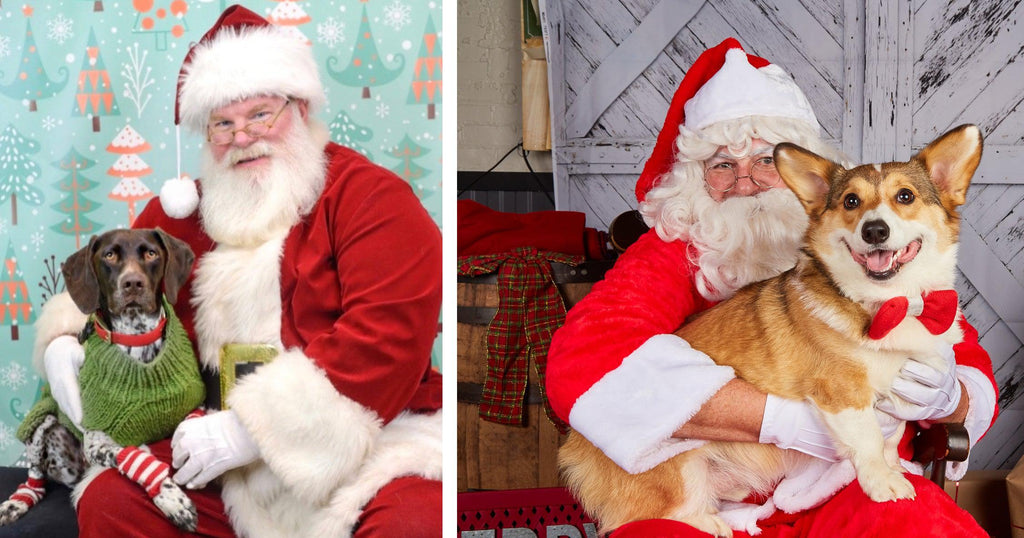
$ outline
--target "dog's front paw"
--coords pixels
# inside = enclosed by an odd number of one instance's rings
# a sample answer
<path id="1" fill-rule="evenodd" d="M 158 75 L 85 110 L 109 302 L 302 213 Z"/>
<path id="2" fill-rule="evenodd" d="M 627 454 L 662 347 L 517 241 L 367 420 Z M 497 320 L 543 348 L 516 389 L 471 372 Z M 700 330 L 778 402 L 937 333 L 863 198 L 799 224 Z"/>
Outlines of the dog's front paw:
<path id="1" fill-rule="evenodd" d="M 193 503 L 181 489 L 168 477 L 163 480 L 160 487 L 160 492 L 153 498 L 154 502 L 173 524 L 184 531 L 192 532 L 196 529 L 198 521 L 197 511 Z"/>
<path id="2" fill-rule="evenodd" d="M 887 467 L 876 472 L 862 473 L 858 476 L 863 491 L 875 502 L 884 502 L 902 499 L 914 499 L 916 495 L 913 485 L 900 473 Z"/>
<path id="3" fill-rule="evenodd" d="M 689 516 L 683 519 L 682 522 L 711 535 L 717 538 L 733 538 L 733 530 L 722 518 L 715 514 L 700 514 Z"/>
<path id="4" fill-rule="evenodd" d="M 27 504 L 21 501 L 9 499 L 0 504 L 0 527 L 14 522 L 22 517 L 27 512 L 29 508 Z"/>

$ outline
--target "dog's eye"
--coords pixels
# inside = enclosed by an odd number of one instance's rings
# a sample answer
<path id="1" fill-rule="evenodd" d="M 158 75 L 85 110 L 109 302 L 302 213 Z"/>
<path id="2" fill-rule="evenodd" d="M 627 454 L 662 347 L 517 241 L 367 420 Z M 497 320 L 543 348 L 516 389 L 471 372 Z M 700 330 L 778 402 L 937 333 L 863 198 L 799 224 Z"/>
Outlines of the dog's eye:
<path id="1" fill-rule="evenodd" d="M 144 252 L 144 259 L 147 261 L 151 261 L 157 258 L 158 254 L 156 250 L 151 249 Z"/>
<path id="2" fill-rule="evenodd" d="M 896 196 L 896 201 L 901 204 L 907 205 L 912 203 L 915 199 L 915 195 L 911 190 L 907 189 L 901 189 Z"/>
<path id="3" fill-rule="evenodd" d="M 861 202 L 859 198 L 856 194 L 850 193 L 845 196 L 843 202 L 844 208 L 850 210 L 855 209 L 859 206 Z"/>
<path id="4" fill-rule="evenodd" d="M 117 254 L 113 251 L 108 251 L 103 254 L 103 258 L 104 260 L 112 262 L 117 260 Z"/>

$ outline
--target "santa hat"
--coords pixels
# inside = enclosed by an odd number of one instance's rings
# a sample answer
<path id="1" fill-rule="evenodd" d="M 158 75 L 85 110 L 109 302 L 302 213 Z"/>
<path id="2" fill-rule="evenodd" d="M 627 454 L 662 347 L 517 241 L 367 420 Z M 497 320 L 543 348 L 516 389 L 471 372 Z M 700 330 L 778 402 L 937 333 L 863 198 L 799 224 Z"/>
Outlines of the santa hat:
<path id="1" fill-rule="evenodd" d="M 783 117 L 806 122 L 815 130 L 820 128 L 809 102 L 792 78 L 779 67 L 760 57 L 746 53 L 736 39 L 728 38 L 720 44 L 703 52 L 686 73 L 674 96 L 652 154 L 647 161 L 636 186 L 637 201 L 643 202 L 646 195 L 660 177 L 671 169 L 675 159 L 675 141 L 683 125 L 695 132 L 718 122 L 752 116 Z"/>
<path id="2" fill-rule="evenodd" d="M 242 99 L 265 95 L 280 95 L 307 101 L 312 112 L 326 103 L 326 96 L 311 48 L 306 42 L 242 6 L 235 5 L 226 9 L 210 29 L 187 53 L 179 74 L 175 107 L 175 123 L 196 132 L 204 132 L 211 112 L 218 108 Z M 165 182 L 160 197 L 165 212 L 171 217 L 182 218 L 192 213 L 198 205 L 198 195 L 194 183 L 180 172 L 180 155 L 178 176 Z"/>
<path id="3" fill-rule="evenodd" d="M 311 47 L 293 34 L 270 23 L 255 13 L 237 4 L 226 9 L 213 26 L 186 55 L 179 75 L 177 100 L 175 110 L 175 122 L 198 132 L 204 132 L 210 113 L 217 108 L 245 98 L 264 95 L 282 95 L 307 101 L 313 110 L 327 102 Z"/>

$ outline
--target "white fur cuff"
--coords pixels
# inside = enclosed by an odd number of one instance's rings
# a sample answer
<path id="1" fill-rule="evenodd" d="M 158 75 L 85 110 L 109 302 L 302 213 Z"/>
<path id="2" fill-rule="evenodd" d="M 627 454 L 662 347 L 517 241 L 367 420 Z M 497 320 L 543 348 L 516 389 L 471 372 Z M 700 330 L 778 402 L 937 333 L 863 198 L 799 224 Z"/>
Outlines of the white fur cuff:
<path id="1" fill-rule="evenodd" d="M 68 335 L 79 335 L 88 319 L 88 315 L 81 312 L 70 297 L 67 291 L 52 296 L 43 306 L 35 324 L 36 332 L 33 350 L 32 363 L 37 372 L 45 379 L 45 370 L 43 364 L 43 355 L 50 342 L 59 336 Z"/>
<path id="2" fill-rule="evenodd" d="M 673 439 L 672 434 L 692 417 L 709 398 L 735 376 L 733 368 L 715 364 L 706 354 L 694 349 L 683 339 L 671 334 L 653 336 L 623 360 L 622 364 L 593 385 L 577 400 L 570 413 L 570 424 L 622 468 L 631 473 L 643 472 L 682 452 L 702 445 L 705 441 Z"/>
<path id="3" fill-rule="evenodd" d="M 329 498 L 329 494 L 356 472 L 370 453 L 381 430 L 381 422 L 378 416 L 358 403 L 340 394 L 311 359 L 298 350 L 289 350 L 240 381 L 228 396 L 228 404 L 235 411 L 258 445 L 261 457 L 274 473 L 300 498 L 312 504 L 324 504 Z"/>

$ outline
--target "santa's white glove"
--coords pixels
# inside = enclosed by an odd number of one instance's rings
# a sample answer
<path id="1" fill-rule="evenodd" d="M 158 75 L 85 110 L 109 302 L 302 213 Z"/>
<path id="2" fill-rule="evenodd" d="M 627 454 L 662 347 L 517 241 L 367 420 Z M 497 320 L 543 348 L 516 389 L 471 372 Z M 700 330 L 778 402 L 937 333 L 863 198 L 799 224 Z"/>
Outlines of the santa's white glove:
<path id="1" fill-rule="evenodd" d="M 897 418 L 908 421 L 934 420 L 947 417 L 957 409 L 962 396 L 961 385 L 956 375 L 955 355 L 951 345 L 942 344 L 935 348 L 946 364 L 943 371 L 912 359 L 905 364 L 893 382 L 892 393 L 903 400 L 883 399 L 877 403 L 876 408 Z"/>
<path id="2" fill-rule="evenodd" d="M 59 407 L 80 431 L 83 414 L 82 402 L 78 378 L 80 370 L 85 358 L 84 349 L 76 337 L 68 335 L 62 335 L 51 341 L 44 351 L 43 358 L 44 368 L 51 394 Z"/>
<path id="3" fill-rule="evenodd" d="M 226 410 L 183 421 L 177 428 L 172 438 L 172 464 L 178 470 L 173 477 L 174 481 L 191 489 L 202 488 L 209 482 L 229 470 L 243 466 L 256 460 L 259 454 L 257 445 L 234 411 Z"/>
<path id="4" fill-rule="evenodd" d="M 834 462 L 840 459 L 831 435 L 819 412 L 812 404 L 802 401 L 786 399 L 768 393 L 759 438 L 759 442 L 774 444 L 782 448 L 796 450 L 825 460 Z M 901 424 L 882 415 L 878 417 L 883 437 L 888 437 L 894 433 Z"/>

